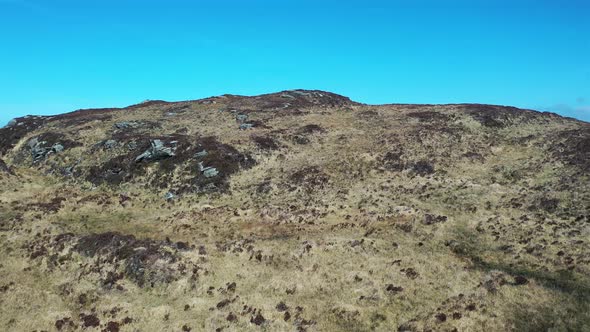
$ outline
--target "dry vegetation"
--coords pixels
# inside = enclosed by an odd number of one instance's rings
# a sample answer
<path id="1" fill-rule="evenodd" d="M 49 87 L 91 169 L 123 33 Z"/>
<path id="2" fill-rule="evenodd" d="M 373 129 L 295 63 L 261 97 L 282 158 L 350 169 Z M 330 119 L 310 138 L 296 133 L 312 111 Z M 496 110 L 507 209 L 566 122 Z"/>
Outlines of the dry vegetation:
<path id="1" fill-rule="evenodd" d="M 18 125 L 0 129 L 0 330 L 11 331 L 540 331 L 590 331 L 590 125 L 556 115 L 487 105 L 362 105 L 331 93 L 297 90 L 255 97 L 225 96 L 175 103 L 152 101 L 123 109 L 85 110 L 53 117 L 21 118 Z"/>

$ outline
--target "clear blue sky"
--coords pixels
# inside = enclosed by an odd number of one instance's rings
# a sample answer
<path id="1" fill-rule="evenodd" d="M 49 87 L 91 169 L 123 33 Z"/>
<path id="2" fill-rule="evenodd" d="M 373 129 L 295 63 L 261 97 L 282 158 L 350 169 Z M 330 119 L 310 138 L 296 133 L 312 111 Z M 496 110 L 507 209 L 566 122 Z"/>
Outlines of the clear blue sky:
<path id="1" fill-rule="evenodd" d="M 0 0 L 0 124 L 24 114 L 55 114 L 83 108 L 124 106 L 148 99 L 187 100 L 228 93 L 251 95 L 295 88 L 320 89 L 339 93 L 364 103 L 452 103 L 467 102 L 499 104 L 553 111 L 590 121 L 590 1 L 586 0 L 471 0 L 341 1 L 303 0 L 212 0 L 208 1 L 152 0 Z"/>

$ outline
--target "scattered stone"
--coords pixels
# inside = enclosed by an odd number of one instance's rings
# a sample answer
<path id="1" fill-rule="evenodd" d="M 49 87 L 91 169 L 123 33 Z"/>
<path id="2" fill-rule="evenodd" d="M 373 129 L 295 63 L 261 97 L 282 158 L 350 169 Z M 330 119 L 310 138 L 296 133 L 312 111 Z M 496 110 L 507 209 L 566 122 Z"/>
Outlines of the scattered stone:
<path id="1" fill-rule="evenodd" d="M 236 116 L 236 120 L 240 123 L 244 123 L 248 119 L 248 115 L 244 114 L 237 114 Z"/>
<path id="2" fill-rule="evenodd" d="M 242 130 L 246 130 L 251 129 L 255 126 L 253 124 L 249 123 L 242 123 L 241 125 L 240 123 L 239 129 Z"/>
<path id="3" fill-rule="evenodd" d="M 203 150 L 198 152 L 194 154 L 195 158 L 202 158 L 207 156 L 208 154 L 209 153 L 205 150 Z"/>
<path id="4" fill-rule="evenodd" d="M 74 164 L 63 168 L 63 172 L 62 172 L 64 176 L 74 176 L 74 171 L 78 165 L 82 162 L 82 159 L 78 159 Z"/>
<path id="5" fill-rule="evenodd" d="M 111 140 L 106 140 L 103 144 L 103 148 L 106 149 L 112 149 L 116 147 L 117 145 L 117 141 L 110 139 Z"/>
<path id="6" fill-rule="evenodd" d="M 167 192 L 164 196 L 165 200 L 168 201 L 174 200 L 177 196 L 173 193 L 171 192 Z"/>
<path id="7" fill-rule="evenodd" d="M 176 146 L 175 142 L 169 142 L 173 146 L 169 147 L 165 146 L 163 141 L 157 139 L 153 139 L 155 140 L 151 140 L 151 147 L 144 152 L 135 159 L 136 162 L 140 162 L 145 160 L 148 161 L 152 161 L 159 160 L 175 156 Z"/>
<path id="8" fill-rule="evenodd" d="M 28 145 L 31 151 L 31 155 L 34 163 L 44 160 L 49 154 L 62 152 L 65 149 L 63 145 L 59 143 L 55 143 L 51 146 L 48 147 L 46 141 L 39 141 L 38 138 L 34 138 L 29 141 Z"/>
<path id="9" fill-rule="evenodd" d="M 64 150 L 64 146 L 59 143 L 57 143 L 52 146 L 52 150 L 56 153 L 62 152 Z"/>
<path id="10" fill-rule="evenodd" d="M 134 150 L 137 149 L 138 145 L 139 144 L 135 141 L 132 141 L 127 144 L 127 148 L 130 150 Z"/>
<path id="11" fill-rule="evenodd" d="M 208 178 L 214 177 L 218 175 L 219 173 L 219 172 L 216 168 L 212 167 L 205 167 L 202 172 L 205 177 Z"/>

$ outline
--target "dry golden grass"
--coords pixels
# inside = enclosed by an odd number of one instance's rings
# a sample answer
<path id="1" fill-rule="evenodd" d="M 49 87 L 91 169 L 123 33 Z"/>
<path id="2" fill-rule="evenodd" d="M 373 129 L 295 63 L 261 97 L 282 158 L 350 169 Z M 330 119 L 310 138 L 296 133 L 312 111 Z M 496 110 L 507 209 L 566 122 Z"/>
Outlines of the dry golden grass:
<path id="1" fill-rule="evenodd" d="M 416 331 L 581 331 L 590 329 L 590 250 L 588 221 L 576 217 L 589 213 L 588 176 L 562 160 L 550 159 L 551 134 L 586 126 L 574 121 L 539 116 L 501 128 L 487 128 L 459 106 L 350 105 L 346 107 L 308 106 L 299 114 L 284 115 L 279 111 L 257 111 L 258 99 L 237 102 L 231 96 L 206 105 L 199 101 L 171 105 L 183 111 L 173 116 L 165 115 L 170 105 L 152 105 L 114 114 L 109 121 L 88 121 L 67 127 L 54 123 L 31 133 L 4 157 L 17 175 L 0 177 L 0 329 L 10 331 L 75 330 L 118 331 Z M 160 127 L 139 130 L 153 137 L 171 134 L 185 127 L 187 137 L 216 136 L 218 141 L 250 154 L 257 162 L 254 167 L 242 169 L 229 177 L 229 191 L 219 193 L 183 193 L 169 203 L 162 197 L 170 188 L 146 188 L 141 177 L 117 186 L 86 182 L 83 171 L 125 152 L 124 148 L 88 151 L 91 146 L 113 135 L 112 123 L 122 121 L 155 121 Z M 59 131 L 82 144 L 30 167 L 25 142 L 44 131 Z M 75 246 L 82 237 L 110 232 L 134 236 L 129 256 L 85 255 Z M 151 249 L 158 250 L 142 265 L 155 283 L 140 285 L 125 266 L 137 254 Z M 261 121 L 266 126 L 239 131 L 231 109 L 249 110 L 250 119 Z M 273 138 L 281 148 L 263 151 L 250 139 L 252 134 Z M 55 170 L 78 160 L 82 174 L 74 178 L 55 175 Z M 324 131 L 308 134 L 308 144 L 299 144 L 294 137 L 306 125 L 318 125 Z M 383 159 L 391 152 L 401 151 L 400 169 Z M 434 165 L 434 171 L 420 174 L 419 160 Z M 578 186 L 564 186 L 563 177 L 575 176 Z M 551 197 L 559 200 L 556 208 L 542 208 Z M 159 172 L 158 162 L 150 165 L 150 172 Z M 102 243 L 104 251 L 117 244 Z M 62 243 L 59 235 L 72 233 Z M 186 242 L 189 248 L 179 247 L 176 242 Z M 110 272 L 121 273 L 113 282 Z M 172 276 L 166 280 L 158 272 Z"/>

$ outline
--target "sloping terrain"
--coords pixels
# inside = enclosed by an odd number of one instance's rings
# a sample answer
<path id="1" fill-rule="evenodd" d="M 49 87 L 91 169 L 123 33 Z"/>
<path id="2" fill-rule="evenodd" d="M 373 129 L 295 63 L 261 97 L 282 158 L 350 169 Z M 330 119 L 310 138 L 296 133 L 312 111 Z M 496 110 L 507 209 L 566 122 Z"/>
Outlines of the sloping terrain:
<path id="1" fill-rule="evenodd" d="M 541 331 L 590 331 L 590 124 L 548 113 L 489 105 L 363 105 L 329 92 L 295 90 L 252 97 L 227 95 L 186 102 L 151 101 L 120 109 L 82 110 L 57 116 L 18 118 L 0 132 L 0 330 L 12 331 Z"/>

